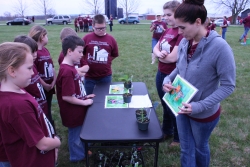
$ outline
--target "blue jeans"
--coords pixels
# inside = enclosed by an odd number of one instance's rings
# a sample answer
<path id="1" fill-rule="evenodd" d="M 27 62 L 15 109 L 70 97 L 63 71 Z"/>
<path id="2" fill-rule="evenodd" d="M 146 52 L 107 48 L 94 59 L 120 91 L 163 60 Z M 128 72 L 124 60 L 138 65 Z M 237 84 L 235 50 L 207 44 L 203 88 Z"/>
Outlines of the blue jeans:
<path id="1" fill-rule="evenodd" d="M 222 38 L 226 40 L 226 34 L 227 28 L 222 28 Z"/>
<path id="2" fill-rule="evenodd" d="M 89 79 L 85 78 L 84 83 L 84 85 L 86 92 L 87 95 L 92 94 L 94 89 L 95 85 L 99 83 L 110 83 L 112 80 L 112 75 L 108 75 L 110 76 L 107 76 L 97 80 L 91 79 Z"/>
<path id="3" fill-rule="evenodd" d="M 158 42 L 158 40 L 154 38 L 152 38 L 152 52 L 153 54 L 153 50 L 155 46 Z"/>
<path id="4" fill-rule="evenodd" d="M 171 110 L 162 99 L 165 93 L 162 89 L 163 79 L 168 75 L 163 73 L 158 70 L 156 77 L 156 86 L 159 98 L 160 98 L 163 109 L 163 117 L 162 130 L 165 135 L 173 135 L 174 137 L 173 141 L 178 142 L 179 142 L 178 129 L 177 130 L 176 118 L 174 114 L 173 114 Z"/>
<path id="5" fill-rule="evenodd" d="M 191 119 L 186 115 L 184 114 L 179 114 L 177 117 L 177 123 L 180 141 L 181 151 L 181 166 L 184 167 L 209 167 L 210 158 L 209 139 L 212 132 L 215 127 L 219 121 L 219 117 L 213 121 L 209 122 L 198 122 Z"/>
<path id="6" fill-rule="evenodd" d="M 84 141 L 83 143 L 80 139 L 80 134 L 82 126 L 78 126 L 73 128 L 68 128 L 68 143 L 70 155 L 70 161 L 73 162 L 80 161 L 84 159 L 85 157 L 85 148 Z"/>
<path id="7" fill-rule="evenodd" d="M 244 32 L 240 38 L 240 40 L 241 40 L 246 37 L 250 28 L 248 27 L 244 27 Z"/>
<path id="8" fill-rule="evenodd" d="M 0 162 L 0 167 L 11 167 L 10 163 L 8 162 Z"/>

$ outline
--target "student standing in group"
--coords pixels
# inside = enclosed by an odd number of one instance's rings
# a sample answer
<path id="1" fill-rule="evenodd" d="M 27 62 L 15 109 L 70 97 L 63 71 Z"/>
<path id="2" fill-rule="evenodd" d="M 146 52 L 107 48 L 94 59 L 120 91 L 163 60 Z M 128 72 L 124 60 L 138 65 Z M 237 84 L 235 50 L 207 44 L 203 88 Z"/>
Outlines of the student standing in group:
<path id="1" fill-rule="evenodd" d="M 151 53 L 152 60 L 151 64 L 154 64 L 155 62 L 156 57 L 153 52 L 153 50 L 155 46 L 159 40 L 161 36 L 163 33 L 167 28 L 166 22 L 162 21 L 162 19 L 161 14 L 157 14 L 156 16 L 156 20 L 153 22 L 152 23 L 150 27 L 150 31 L 153 32 L 152 39 L 152 55 Z"/>
<path id="2" fill-rule="evenodd" d="M 113 20 L 113 18 L 111 14 L 110 17 L 109 22 L 110 32 L 112 32 Z"/>
<path id="3" fill-rule="evenodd" d="M 79 32 L 79 30 L 80 24 L 79 26 L 78 18 L 75 18 L 74 23 L 75 28 L 75 32 Z"/>
<path id="4" fill-rule="evenodd" d="M 222 36 L 221 37 L 226 40 L 226 34 L 228 25 L 227 18 L 225 15 L 223 19 L 223 24 L 221 25 L 222 31 Z"/>
<path id="5" fill-rule="evenodd" d="M 88 22 L 88 18 L 85 16 L 83 19 L 83 25 L 84 31 L 82 32 L 88 32 L 88 25 L 89 27 Z"/>
<path id="6" fill-rule="evenodd" d="M 54 136 L 54 129 L 47 119 L 37 101 L 29 94 L 23 88 L 28 86 L 30 84 L 33 73 L 33 59 L 30 48 L 26 44 L 15 42 L 7 42 L 0 45 L 0 99 L 0 150 L 5 149 L 6 157 L 12 167 L 45 167 L 43 166 L 54 167 L 56 158 L 55 155 L 55 148 L 59 147 L 61 143 L 58 137 Z M 3 156 L 3 152 L 1 152 L 1 157 Z M 2 165 L 7 163 L 0 163 Z"/>
<path id="7" fill-rule="evenodd" d="M 116 40 L 110 35 L 106 33 L 106 26 L 105 17 L 99 14 L 94 16 L 93 21 L 93 28 L 94 32 L 88 34 L 83 37 L 84 43 L 85 41 L 84 54 L 84 58 L 86 65 L 89 65 L 89 70 L 86 74 L 84 84 L 87 94 L 91 94 L 92 93 L 94 88 L 97 83 L 107 83 L 111 82 L 112 78 L 112 72 L 111 65 L 113 60 L 117 57 L 118 57 L 118 48 Z"/>
<path id="8" fill-rule="evenodd" d="M 210 157 L 209 139 L 213 130 L 219 121 L 221 111 L 220 102 L 230 95 L 234 90 L 235 86 L 236 70 L 233 52 L 231 48 L 226 41 L 222 39 L 216 31 L 208 31 L 204 25 L 207 15 L 207 11 L 202 0 L 184 0 L 182 4 L 176 9 L 175 14 L 176 25 L 178 26 L 179 32 L 184 37 L 179 45 L 178 54 L 178 59 L 175 70 L 163 80 L 163 91 L 168 92 L 175 88 L 171 84 L 176 76 L 178 74 L 199 90 L 189 103 L 183 103 L 183 107 L 177 116 L 177 123 L 181 149 L 181 167 L 188 167 L 193 166 L 202 167 L 209 167 Z"/>
<path id="9" fill-rule="evenodd" d="M 75 67 L 81 77 L 84 77 L 86 73 L 89 69 L 89 66 L 87 65 L 83 65 L 84 63 L 83 58 L 81 58 L 80 62 L 75 62 Z M 74 36 L 78 36 L 77 33 L 71 28 L 69 27 L 65 27 L 61 30 L 60 35 L 61 42 L 68 36 L 72 35 Z M 64 55 L 62 50 L 59 56 L 58 61 L 59 65 L 61 64 L 64 58 Z"/>
<path id="10" fill-rule="evenodd" d="M 242 23 L 244 24 L 244 32 L 240 38 L 239 41 L 240 43 L 244 37 L 245 39 L 247 35 L 250 28 L 250 14 L 249 12 L 247 17 L 243 19 Z"/>
<path id="11" fill-rule="evenodd" d="M 33 96 L 36 100 L 40 106 L 47 117 L 48 117 L 48 107 L 45 93 L 41 82 L 43 82 L 38 73 L 35 65 L 33 65 L 33 70 L 34 74 L 32 76 L 30 86 L 29 84 L 26 88 L 25 86 L 25 90 Z M 38 46 L 35 40 L 29 37 L 24 35 L 19 35 L 21 36 L 17 36 L 14 40 L 14 42 L 18 42 L 27 44 L 31 49 L 33 58 L 34 62 L 35 61 L 37 57 L 37 54 Z"/>
<path id="12" fill-rule="evenodd" d="M 169 27 L 162 35 L 158 42 L 154 48 L 153 53 L 155 54 L 159 61 L 158 66 L 158 71 L 156 77 L 156 86 L 159 98 L 160 98 L 163 109 L 163 119 L 162 128 L 164 135 L 164 140 L 169 139 L 173 137 L 173 141 L 171 142 L 170 146 L 177 146 L 179 145 L 179 141 L 178 132 L 176 124 L 176 118 L 174 114 L 173 114 L 171 110 L 162 99 L 165 93 L 162 89 L 162 83 L 165 77 L 171 73 L 175 68 L 176 66 L 178 45 L 183 37 L 181 37 L 183 36 L 178 34 L 178 27 L 177 27 L 175 22 L 174 15 L 176 8 L 181 4 L 177 1 L 170 1 L 166 3 L 163 5 L 164 16 Z"/>
<path id="13" fill-rule="evenodd" d="M 41 26 L 37 25 L 36 25 L 32 27 L 31 28 L 29 32 L 29 36 L 34 39 L 37 43 L 38 46 L 37 57 L 34 63 L 36 65 L 37 69 L 38 72 L 42 80 L 44 81 L 43 86 L 47 101 L 48 107 L 48 118 L 54 126 L 51 111 L 51 106 L 53 95 L 54 93 L 55 95 L 55 90 L 54 86 L 56 81 L 56 73 L 54 67 L 52 58 L 47 48 L 45 48 L 48 42 L 48 38 L 46 29 Z"/>
<path id="14" fill-rule="evenodd" d="M 86 96 L 83 84 L 80 76 L 75 68 L 75 63 L 79 63 L 83 55 L 84 41 L 80 38 L 76 36 L 66 36 L 62 42 L 63 53 L 65 56 L 60 66 L 60 67 L 56 83 L 57 97 L 60 110 L 60 114 L 63 125 L 68 128 L 68 144 L 70 155 L 70 161 L 75 162 L 82 161 L 88 155 L 85 155 L 84 143 L 80 139 L 80 134 L 83 122 L 87 111 L 87 107 L 93 103 L 92 97 L 95 95 L 91 94 Z M 90 150 L 88 154 L 91 154 Z"/>
<path id="15" fill-rule="evenodd" d="M 216 26 L 217 25 L 213 22 L 216 20 L 212 19 L 211 18 L 211 23 L 209 27 L 208 26 L 208 30 L 215 30 Z"/>

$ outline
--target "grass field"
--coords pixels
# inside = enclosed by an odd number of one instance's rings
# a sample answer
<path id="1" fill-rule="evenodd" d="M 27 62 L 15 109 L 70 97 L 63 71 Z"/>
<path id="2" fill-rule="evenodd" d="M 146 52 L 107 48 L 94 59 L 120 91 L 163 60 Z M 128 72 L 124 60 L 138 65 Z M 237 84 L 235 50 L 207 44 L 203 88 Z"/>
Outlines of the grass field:
<path id="1" fill-rule="evenodd" d="M 250 161 L 249 157 L 250 151 L 250 136 L 249 132 L 250 128 L 250 116 L 249 112 L 250 108 L 250 84 L 249 86 L 250 80 L 249 74 L 250 70 L 250 45 L 243 46 L 237 41 L 243 32 L 243 27 L 239 26 L 230 26 L 226 35 L 227 37 L 227 41 L 232 48 L 235 58 L 237 69 L 237 80 L 235 92 L 228 98 L 222 102 L 222 112 L 220 122 L 213 132 L 210 139 L 211 157 L 211 162 L 210 166 L 217 167 L 233 166 L 236 167 L 250 166 Z M 157 69 L 157 63 L 151 66 L 151 33 L 149 30 L 149 24 L 127 25 L 122 25 L 114 24 L 113 30 L 110 34 L 114 36 L 118 43 L 120 56 L 113 61 L 113 81 L 119 81 L 118 78 L 124 74 L 134 75 L 133 80 L 145 82 L 153 102 L 154 101 L 159 101 L 155 86 L 155 77 Z M 57 102 L 55 97 L 53 100 L 53 117 L 54 117 L 58 133 L 63 137 L 63 140 L 59 155 L 59 167 L 76 167 L 85 166 L 85 163 L 73 164 L 69 163 L 69 155 L 67 147 L 67 129 L 61 125 Z M 179 159 L 180 155 L 180 148 L 169 148 L 168 146 L 171 141 L 167 141 L 160 144 L 158 167 L 179 167 L 180 165 Z M 61 25 L 55 25 L 51 26 L 45 26 L 48 32 L 49 42 L 47 46 L 53 58 L 56 71 L 59 67 L 57 61 L 57 59 L 61 50 L 61 42 L 59 36 L 60 31 L 65 26 Z M 31 26 L 0 26 L 0 43 L 8 41 L 13 41 L 14 37 L 21 34 L 27 34 Z M 153 151 L 151 150 L 146 150 L 146 167 L 152 167 Z M 162 110 L 161 106 L 157 108 L 157 114 L 160 121 L 162 121 Z M 86 33 L 79 33 L 79 37 L 83 37 Z M 69 26 L 73 28 L 73 25 L 67 25 Z"/>

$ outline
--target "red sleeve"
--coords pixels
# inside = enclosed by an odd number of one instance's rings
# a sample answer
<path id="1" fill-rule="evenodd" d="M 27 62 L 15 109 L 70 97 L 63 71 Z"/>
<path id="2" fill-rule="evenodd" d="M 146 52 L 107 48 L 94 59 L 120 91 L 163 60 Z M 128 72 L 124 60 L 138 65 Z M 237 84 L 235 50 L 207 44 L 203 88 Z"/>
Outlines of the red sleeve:
<path id="1" fill-rule="evenodd" d="M 71 77 L 75 75 L 70 73 L 72 72 L 70 71 L 66 71 L 69 72 L 65 75 L 67 76 L 62 77 L 61 81 L 62 85 L 62 96 L 71 96 L 75 94 L 76 93 L 75 90 L 75 86 L 74 79 L 75 78 Z"/>

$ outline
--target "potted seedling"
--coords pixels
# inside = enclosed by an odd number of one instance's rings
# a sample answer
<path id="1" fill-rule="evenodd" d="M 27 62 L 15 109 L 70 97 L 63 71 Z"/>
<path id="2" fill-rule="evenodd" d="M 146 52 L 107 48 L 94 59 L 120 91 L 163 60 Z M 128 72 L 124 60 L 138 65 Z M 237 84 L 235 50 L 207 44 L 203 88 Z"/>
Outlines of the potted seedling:
<path id="1" fill-rule="evenodd" d="M 132 87 L 132 81 L 133 75 L 130 76 L 130 77 L 127 75 L 125 75 L 122 77 L 118 79 L 124 82 L 124 88 L 128 89 Z"/>
<path id="2" fill-rule="evenodd" d="M 141 114 L 141 117 L 137 118 L 138 129 L 139 128 L 141 130 L 148 130 L 148 126 L 150 122 L 149 115 L 150 117 L 151 110 L 151 108 L 148 115 L 148 116 L 143 115 L 145 114 Z"/>
<path id="3" fill-rule="evenodd" d="M 123 95 L 123 99 L 124 103 L 130 103 L 132 98 L 132 90 L 133 89 L 129 88 L 127 93 L 124 93 Z"/>
<path id="4" fill-rule="evenodd" d="M 143 117 L 147 116 L 147 112 L 145 108 L 139 108 L 141 109 L 137 109 L 135 112 L 137 120 L 139 117 L 140 119 L 142 114 L 145 116 Z"/>

